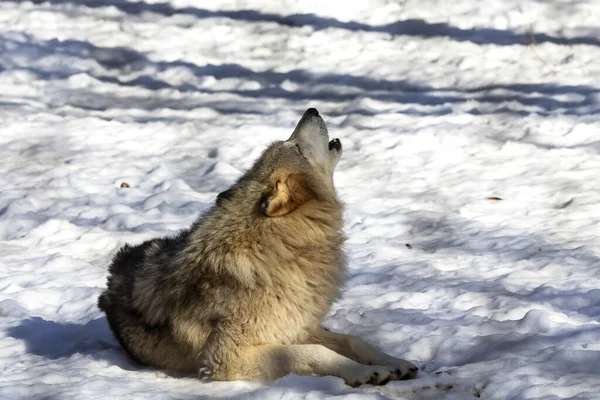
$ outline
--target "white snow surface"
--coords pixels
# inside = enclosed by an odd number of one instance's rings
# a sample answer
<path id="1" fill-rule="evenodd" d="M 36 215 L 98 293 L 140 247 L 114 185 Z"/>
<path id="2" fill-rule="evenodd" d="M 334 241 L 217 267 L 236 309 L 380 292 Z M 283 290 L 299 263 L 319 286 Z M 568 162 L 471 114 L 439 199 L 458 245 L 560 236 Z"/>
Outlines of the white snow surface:
<path id="1" fill-rule="evenodd" d="M 0 1 L 0 399 L 198 399 L 207 398 L 290 399 L 294 398 L 403 399 L 600 399 L 600 2 L 592 1 L 365 0 L 360 2 L 225 0 L 149 0 L 130 2 L 123 0 Z M 287 139 L 306 107 L 317 107 L 329 124 L 331 136 L 341 138 L 345 151 L 334 180 L 344 202 L 350 274 L 342 296 L 324 322 L 331 329 L 360 336 L 393 355 L 414 361 L 423 370 L 418 380 L 352 389 L 335 377 L 288 376 L 273 382 L 203 382 L 192 377 L 177 377 L 132 363 L 115 340 L 95 302 L 106 283 L 108 262 L 121 245 L 172 233 L 187 226 L 254 161 L 270 141 Z"/>

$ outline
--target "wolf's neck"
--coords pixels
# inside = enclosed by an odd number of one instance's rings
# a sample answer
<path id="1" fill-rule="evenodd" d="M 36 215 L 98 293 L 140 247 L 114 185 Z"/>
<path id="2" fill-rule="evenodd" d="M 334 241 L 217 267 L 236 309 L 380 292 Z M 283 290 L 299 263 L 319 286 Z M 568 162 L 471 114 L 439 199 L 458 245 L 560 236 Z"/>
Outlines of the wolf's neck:
<path id="1" fill-rule="evenodd" d="M 225 272 L 245 287 L 270 284 L 272 273 L 282 268 L 320 269 L 339 262 L 343 255 L 342 249 L 344 238 L 342 231 L 342 213 L 339 207 L 332 208 L 322 207 L 310 210 L 310 214 L 288 215 L 284 217 L 262 218 L 239 216 L 218 210 L 204 217 L 202 221 L 191 229 L 188 244 L 187 257 L 181 261 L 193 268 L 220 273 Z"/>

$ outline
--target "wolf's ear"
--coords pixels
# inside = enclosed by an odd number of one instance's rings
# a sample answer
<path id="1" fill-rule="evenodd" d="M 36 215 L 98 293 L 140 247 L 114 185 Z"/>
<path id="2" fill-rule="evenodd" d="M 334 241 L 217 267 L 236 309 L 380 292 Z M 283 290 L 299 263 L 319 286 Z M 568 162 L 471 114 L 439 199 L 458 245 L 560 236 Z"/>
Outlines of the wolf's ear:
<path id="1" fill-rule="evenodd" d="M 291 174 L 283 179 L 278 179 L 271 193 L 265 196 L 261 203 L 261 208 L 267 216 L 274 217 L 282 216 L 292 212 L 312 198 L 312 196 L 309 191 L 305 189 L 300 180 L 296 175 Z"/>

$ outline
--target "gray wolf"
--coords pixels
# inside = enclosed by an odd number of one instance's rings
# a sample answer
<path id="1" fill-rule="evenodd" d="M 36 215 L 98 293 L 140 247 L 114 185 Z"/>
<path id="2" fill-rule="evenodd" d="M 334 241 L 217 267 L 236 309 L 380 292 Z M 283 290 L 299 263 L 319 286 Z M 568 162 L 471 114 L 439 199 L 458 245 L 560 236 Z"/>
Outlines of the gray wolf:
<path id="1" fill-rule="evenodd" d="M 363 384 L 384 384 L 391 380 L 416 378 L 418 368 L 412 363 L 386 354 L 356 337 L 328 331 L 322 327 L 323 318 L 339 295 L 346 271 L 342 209 L 333 184 L 333 173 L 343 151 L 339 139 L 329 140 L 327 126 L 315 108 L 306 111 L 289 139 L 271 144 L 250 169 L 226 191 L 218 195 L 215 204 L 187 229 L 172 237 L 156 238 L 135 246 L 125 245 L 116 254 L 110 266 L 107 288 L 99 297 L 98 306 L 106 314 L 109 325 L 123 348 L 136 360 L 162 369 L 180 373 L 197 373 L 200 377 L 218 380 L 272 380 L 291 373 L 300 375 L 337 376 L 353 387 Z"/>

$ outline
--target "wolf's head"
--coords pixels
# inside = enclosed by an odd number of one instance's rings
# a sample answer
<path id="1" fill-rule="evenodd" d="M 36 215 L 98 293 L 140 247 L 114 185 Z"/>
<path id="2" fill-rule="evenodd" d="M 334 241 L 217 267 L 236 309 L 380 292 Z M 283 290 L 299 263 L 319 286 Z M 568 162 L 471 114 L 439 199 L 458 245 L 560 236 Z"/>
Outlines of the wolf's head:
<path id="1" fill-rule="evenodd" d="M 217 197 L 217 206 L 240 211 L 240 207 L 246 211 L 256 213 L 265 217 L 282 217 L 304 207 L 309 207 L 309 204 L 321 203 L 338 204 L 333 183 L 333 173 L 342 153 L 342 146 L 339 139 L 329 140 L 327 126 L 315 108 L 310 108 L 303 115 L 289 139 L 271 144 L 263 153 L 250 170 L 245 173 L 232 187 Z"/>

